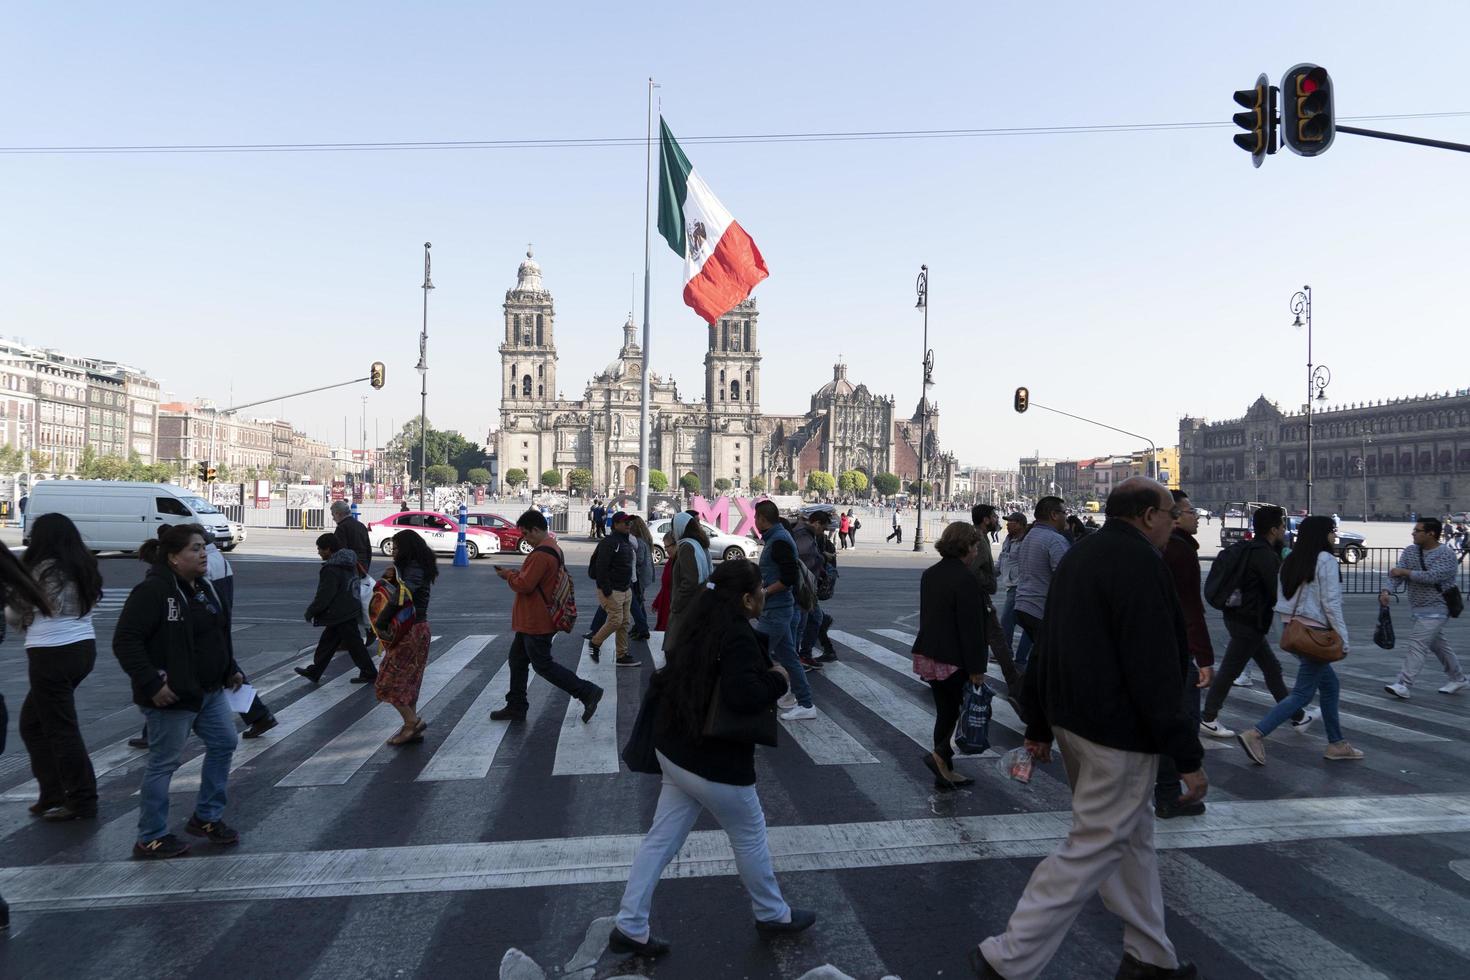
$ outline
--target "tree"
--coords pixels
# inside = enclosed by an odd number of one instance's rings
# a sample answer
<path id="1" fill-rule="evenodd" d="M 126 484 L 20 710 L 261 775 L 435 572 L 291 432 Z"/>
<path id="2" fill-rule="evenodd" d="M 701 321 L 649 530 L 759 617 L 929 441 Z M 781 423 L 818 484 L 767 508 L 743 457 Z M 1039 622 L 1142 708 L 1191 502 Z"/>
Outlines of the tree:
<path id="1" fill-rule="evenodd" d="M 99 479 L 98 472 L 98 458 L 94 448 L 90 445 L 84 445 L 81 452 L 76 470 L 77 475 L 84 479 Z"/>
<path id="2" fill-rule="evenodd" d="M 50 454 L 39 450 L 30 450 L 30 469 L 34 472 L 49 472 L 52 460 Z"/>
<path id="3" fill-rule="evenodd" d="M 460 432 L 435 430 L 431 423 L 427 427 L 427 459 L 430 464 L 447 464 L 454 467 L 458 473 L 474 467 L 483 467 L 486 461 L 483 449 L 478 444 L 467 441 Z M 418 419 L 413 419 L 407 423 L 386 447 L 386 455 L 396 464 L 394 468 L 406 468 L 412 480 L 418 480 L 420 452 L 420 432 Z"/>
<path id="4" fill-rule="evenodd" d="M 93 467 L 93 479 L 116 481 L 126 479 L 128 474 L 128 464 L 126 460 L 114 455 L 108 455 L 97 459 Z"/>
<path id="5" fill-rule="evenodd" d="M 475 467 L 468 470 L 465 475 L 466 480 L 472 484 L 481 485 L 486 485 L 490 483 L 491 479 L 491 474 L 489 470 L 482 467 Z"/>
<path id="6" fill-rule="evenodd" d="M 702 487 L 701 481 L 697 474 L 688 471 L 684 476 L 680 478 L 680 485 L 686 493 L 693 494 L 699 493 Z"/>
<path id="7" fill-rule="evenodd" d="M 560 487 L 562 483 L 562 475 L 560 471 L 556 469 L 548 469 L 541 474 L 540 480 L 541 486 L 552 487 Z"/>
<path id="8" fill-rule="evenodd" d="M 932 491 L 932 484 L 928 481 L 923 481 L 921 485 L 918 481 L 913 481 L 908 484 L 907 489 L 909 493 L 914 494 L 922 493 L 928 496 Z"/>
<path id="9" fill-rule="evenodd" d="M 528 474 L 524 469 L 518 468 L 512 468 L 507 471 L 505 475 L 505 480 L 508 485 L 514 488 L 525 485 L 528 481 Z"/>
<path id="10" fill-rule="evenodd" d="M 664 492 L 668 489 L 669 483 L 669 479 L 667 475 L 661 471 L 656 469 L 649 472 L 649 487 L 652 492 Z M 590 472 L 588 482 L 590 486 Z"/>
<path id="11" fill-rule="evenodd" d="M 586 468 L 579 467 L 572 470 L 567 474 L 567 483 L 568 489 L 579 494 L 585 493 L 591 488 L 593 477 L 592 472 Z M 655 471 L 650 475 L 660 475 Z"/>
<path id="12" fill-rule="evenodd" d="M 438 486 L 450 486 L 459 483 L 459 472 L 454 466 L 445 464 L 433 464 L 428 467 L 427 474 L 427 481 L 429 485 Z"/>
<path id="13" fill-rule="evenodd" d="M 749 482 L 749 489 L 754 493 L 764 493 L 766 489 L 766 485 L 765 481 L 762 477 L 757 475 L 752 477 Z"/>
<path id="14" fill-rule="evenodd" d="M 781 495 L 790 495 L 798 493 L 799 489 L 799 485 L 794 479 L 788 478 L 781 478 L 778 484 L 778 490 Z"/>
<path id="15" fill-rule="evenodd" d="M 864 493 L 868 488 L 869 482 L 866 474 L 858 470 L 850 470 L 842 473 L 838 480 L 838 487 L 844 495 L 857 496 Z"/>
<path id="16" fill-rule="evenodd" d="M 823 471 L 817 470 L 809 473 L 807 478 L 806 487 L 808 491 L 823 495 L 831 494 L 837 483 L 831 474 Z"/>
<path id="17" fill-rule="evenodd" d="M 713 486 L 716 491 L 723 493 L 731 489 L 733 485 L 731 480 L 722 477 L 715 480 Z"/>
<path id="18" fill-rule="evenodd" d="M 872 486 L 881 497 L 890 497 L 897 493 L 901 485 L 899 477 L 891 473 L 880 473 L 873 478 Z"/>

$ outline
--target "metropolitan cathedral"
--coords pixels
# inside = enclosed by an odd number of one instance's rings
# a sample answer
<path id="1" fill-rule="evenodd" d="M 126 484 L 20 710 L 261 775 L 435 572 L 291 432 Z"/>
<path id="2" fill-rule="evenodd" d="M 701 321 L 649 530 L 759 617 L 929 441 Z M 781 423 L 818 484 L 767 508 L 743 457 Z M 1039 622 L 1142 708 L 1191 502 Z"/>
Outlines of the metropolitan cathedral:
<path id="1" fill-rule="evenodd" d="M 763 414 L 758 312 L 754 298 L 742 302 L 709 327 L 702 398 L 684 401 L 675 383 L 650 372 L 650 466 L 668 476 L 672 488 L 686 473 L 694 473 L 707 492 L 721 477 L 748 493 L 751 479 L 758 476 L 771 491 L 786 477 L 804 487 L 808 473 L 819 470 L 837 476 L 847 470 L 897 474 L 904 483 L 917 479 L 923 402 L 910 418 L 900 418 L 893 397 L 873 394 L 866 386 L 849 382 L 845 364 L 834 365 L 833 378 L 811 396 L 809 411 L 800 415 Z M 588 383 L 580 401 L 558 398 L 554 299 L 543 283 L 540 267 L 529 250 L 503 305 L 502 386 L 499 426 L 488 438 L 497 455 L 498 491 L 506 490 L 505 475 L 511 469 L 525 470 L 534 488 L 545 470 L 559 470 L 565 487 L 567 474 L 578 467 L 591 471 L 593 493 L 636 489 L 639 482 L 640 391 L 644 360 L 631 315 L 622 327 L 622 344 L 615 358 Z M 949 497 L 956 461 L 938 449 L 938 406 L 928 406 L 925 475 L 938 499 Z"/>

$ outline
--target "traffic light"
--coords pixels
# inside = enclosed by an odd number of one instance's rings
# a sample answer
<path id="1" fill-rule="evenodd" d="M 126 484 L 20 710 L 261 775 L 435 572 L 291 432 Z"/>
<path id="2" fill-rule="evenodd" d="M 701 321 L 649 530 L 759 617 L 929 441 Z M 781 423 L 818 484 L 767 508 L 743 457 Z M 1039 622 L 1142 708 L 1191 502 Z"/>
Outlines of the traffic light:
<path id="1" fill-rule="evenodd" d="M 385 366 L 383 362 L 373 362 L 370 371 L 370 385 L 375 389 L 383 389 L 385 382 Z"/>
<path id="2" fill-rule="evenodd" d="M 201 462 L 197 464 L 198 477 L 201 482 L 208 482 L 211 471 L 208 462 Z"/>
<path id="3" fill-rule="evenodd" d="M 1233 114 L 1232 121 L 1246 131 L 1233 136 L 1234 143 L 1251 154 L 1254 167 L 1260 167 L 1265 156 L 1276 151 L 1276 92 L 1270 85 L 1267 76 L 1261 73 L 1252 89 L 1236 91 L 1233 100 L 1248 111 Z"/>
<path id="4" fill-rule="evenodd" d="M 217 469 L 212 465 L 207 468 L 206 475 L 206 482 L 211 483 L 215 482 L 217 477 Z"/>
<path id="5" fill-rule="evenodd" d="M 1326 152 L 1336 135 L 1333 89 L 1329 73 L 1320 66 L 1304 62 L 1289 69 L 1282 78 L 1281 91 L 1284 95 L 1282 126 L 1282 136 L 1288 147 L 1297 154 L 1310 157 Z"/>
<path id="6" fill-rule="evenodd" d="M 1015 392 L 1014 405 L 1016 413 L 1024 413 L 1029 406 L 1029 390 L 1025 387 L 1018 387 Z"/>

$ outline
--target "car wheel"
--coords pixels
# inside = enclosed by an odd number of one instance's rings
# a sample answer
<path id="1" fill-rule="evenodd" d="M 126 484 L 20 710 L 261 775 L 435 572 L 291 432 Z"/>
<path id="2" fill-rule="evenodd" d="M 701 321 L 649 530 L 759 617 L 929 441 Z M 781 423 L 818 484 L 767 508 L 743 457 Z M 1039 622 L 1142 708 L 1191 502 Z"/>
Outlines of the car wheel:
<path id="1" fill-rule="evenodd" d="M 1350 545 L 1343 550 L 1342 557 L 1342 561 L 1347 564 L 1357 564 L 1364 556 L 1363 549 L 1354 545 Z"/>
<path id="2" fill-rule="evenodd" d="M 667 559 L 666 552 L 662 546 L 654 545 L 652 551 L 652 560 L 655 565 L 661 565 L 665 563 Z"/>
<path id="3" fill-rule="evenodd" d="M 380 550 L 383 555 L 391 558 L 394 554 L 394 546 L 392 538 L 388 538 L 383 540 L 380 546 Z"/>
<path id="4" fill-rule="evenodd" d="M 518 542 L 517 549 L 521 554 L 526 555 L 530 554 L 533 549 L 529 541 L 523 538 Z"/>
<path id="5" fill-rule="evenodd" d="M 724 551 L 722 556 L 723 560 L 730 561 L 744 559 L 747 557 L 746 553 L 740 546 L 730 546 Z"/>
<path id="6" fill-rule="evenodd" d="M 477 559 L 480 553 L 478 546 L 475 542 L 467 541 L 466 544 L 466 549 L 467 557 L 471 560 Z"/>

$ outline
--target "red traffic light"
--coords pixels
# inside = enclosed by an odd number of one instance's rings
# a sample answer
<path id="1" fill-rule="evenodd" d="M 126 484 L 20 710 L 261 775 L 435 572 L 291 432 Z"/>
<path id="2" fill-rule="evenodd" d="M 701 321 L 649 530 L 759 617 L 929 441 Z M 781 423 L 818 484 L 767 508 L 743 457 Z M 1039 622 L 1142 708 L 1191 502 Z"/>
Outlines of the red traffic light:
<path id="1" fill-rule="evenodd" d="M 1282 107 L 1282 137 L 1292 151 L 1304 156 L 1314 156 L 1324 152 L 1332 143 L 1336 131 L 1333 87 L 1330 75 L 1325 68 L 1314 64 L 1304 63 L 1291 67 L 1283 77 L 1281 91 L 1286 95 Z"/>

